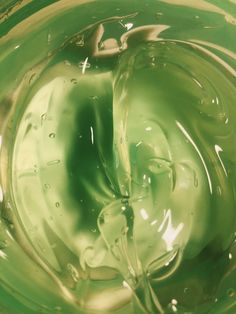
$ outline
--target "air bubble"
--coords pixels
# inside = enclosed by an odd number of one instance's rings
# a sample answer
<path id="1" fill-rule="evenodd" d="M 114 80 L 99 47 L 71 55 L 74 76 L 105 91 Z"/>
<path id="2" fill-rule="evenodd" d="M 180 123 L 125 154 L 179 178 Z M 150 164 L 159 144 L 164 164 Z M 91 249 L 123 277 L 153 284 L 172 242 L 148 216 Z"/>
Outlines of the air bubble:
<path id="1" fill-rule="evenodd" d="M 179 302 L 175 299 L 172 299 L 171 302 L 172 305 L 177 305 L 178 303 Z"/>
<path id="2" fill-rule="evenodd" d="M 116 246 L 119 246 L 120 238 L 119 236 L 118 238 L 116 238 L 114 242 Z"/>
<path id="3" fill-rule="evenodd" d="M 95 96 L 91 96 L 91 98 L 93 101 L 97 101 L 98 100 L 98 96 L 94 95 Z"/>
<path id="4" fill-rule="evenodd" d="M 124 197 L 121 199 L 121 203 L 127 205 L 128 205 L 129 201 L 128 202 L 128 197 Z"/>
<path id="5" fill-rule="evenodd" d="M 220 186 L 217 186 L 216 191 L 219 196 L 223 195 L 222 194 L 222 190 Z"/>
<path id="6" fill-rule="evenodd" d="M 197 174 L 194 170 L 194 187 L 196 187 L 197 188 L 199 183 L 198 180 Z"/>
<path id="7" fill-rule="evenodd" d="M 54 134 L 56 133 L 50 133 L 49 136 L 49 138 L 54 139 L 56 135 Z"/>
<path id="8" fill-rule="evenodd" d="M 75 86 L 78 82 L 77 79 L 73 78 L 72 80 L 71 78 L 71 83 L 75 84 Z"/>
<path id="9" fill-rule="evenodd" d="M 82 35 L 80 36 L 78 36 L 77 40 L 75 44 L 75 45 L 79 47 L 83 47 L 85 43 L 84 42 L 84 36 Z"/>
<path id="10" fill-rule="evenodd" d="M 64 63 L 66 66 L 71 66 L 71 63 L 67 60 L 65 60 Z"/>
<path id="11" fill-rule="evenodd" d="M 34 170 L 33 171 L 35 174 L 38 173 L 38 166 L 36 165 L 34 165 Z"/>
<path id="12" fill-rule="evenodd" d="M 99 50 L 104 50 L 105 47 L 104 42 L 99 42 L 98 47 Z"/>
<path id="13" fill-rule="evenodd" d="M 126 235 L 128 232 L 129 228 L 126 226 L 127 227 L 123 227 L 121 230 L 121 234 L 123 235 Z"/>
<path id="14" fill-rule="evenodd" d="M 48 184 L 44 184 L 44 188 L 46 189 L 50 189 L 50 185 Z"/>
<path id="15" fill-rule="evenodd" d="M 44 123 L 47 118 L 47 114 L 45 113 L 44 112 L 41 116 L 41 125 Z"/>
<path id="16" fill-rule="evenodd" d="M 0 249 L 3 250 L 3 249 L 7 248 L 7 240 L 0 240 Z"/>
<path id="17" fill-rule="evenodd" d="M 227 290 L 227 294 L 229 297 L 233 297 L 235 293 L 235 290 L 232 288 L 231 288 Z"/>
<path id="18" fill-rule="evenodd" d="M 11 230 L 13 230 L 15 228 L 13 223 L 11 223 L 8 225 Z"/>
<path id="19" fill-rule="evenodd" d="M 74 281 L 74 282 L 78 282 L 79 278 L 79 274 L 77 270 L 74 265 L 70 264 L 69 262 L 67 265 L 67 269 L 71 276 Z"/>
<path id="20" fill-rule="evenodd" d="M 56 165 L 60 163 L 60 160 L 54 160 L 50 161 L 46 164 L 49 166 L 51 166 Z"/>
<path id="21" fill-rule="evenodd" d="M 36 76 L 36 73 L 33 73 L 30 78 L 29 81 L 29 85 L 32 85 L 35 80 Z"/>
<path id="22" fill-rule="evenodd" d="M 101 226 L 105 224 L 105 220 L 104 215 L 103 215 L 99 217 L 99 223 Z"/>
<path id="23" fill-rule="evenodd" d="M 51 42 L 51 38 L 52 39 L 51 33 L 48 33 L 47 40 L 48 44 L 52 43 Z"/>

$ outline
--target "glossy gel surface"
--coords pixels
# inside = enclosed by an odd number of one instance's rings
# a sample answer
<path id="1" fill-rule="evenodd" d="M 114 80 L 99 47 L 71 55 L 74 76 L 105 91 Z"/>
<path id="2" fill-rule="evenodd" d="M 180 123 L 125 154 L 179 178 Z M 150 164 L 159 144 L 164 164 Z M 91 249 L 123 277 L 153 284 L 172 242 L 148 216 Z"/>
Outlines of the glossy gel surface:
<path id="1" fill-rule="evenodd" d="M 115 313 L 120 314 L 170 313 L 201 314 L 236 313 L 236 249 L 235 245 L 236 219 L 236 0 L 218 1 L 188 0 L 92 0 L 0 1 L 0 102 L 1 144 L 0 295 L 1 313 L 20 314 L 36 313 L 89 314 Z"/>

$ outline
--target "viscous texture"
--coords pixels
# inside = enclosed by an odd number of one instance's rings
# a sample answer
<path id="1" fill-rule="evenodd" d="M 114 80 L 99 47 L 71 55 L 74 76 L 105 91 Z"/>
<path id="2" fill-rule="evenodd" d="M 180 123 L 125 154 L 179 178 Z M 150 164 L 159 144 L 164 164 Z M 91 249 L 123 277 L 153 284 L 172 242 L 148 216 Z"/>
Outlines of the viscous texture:
<path id="1" fill-rule="evenodd" d="M 236 173 L 236 9 L 235 2 L 166 0 L 136 1 L 61 1 L 9 1 L 0 7 L 0 103 L 1 139 L 0 303 L 4 312 L 13 314 L 44 313 L 127 313 L 131 314 L 158 313 L 235 313 L 236 265 L 235 253 L 236 209 L 235 191 Z"/>

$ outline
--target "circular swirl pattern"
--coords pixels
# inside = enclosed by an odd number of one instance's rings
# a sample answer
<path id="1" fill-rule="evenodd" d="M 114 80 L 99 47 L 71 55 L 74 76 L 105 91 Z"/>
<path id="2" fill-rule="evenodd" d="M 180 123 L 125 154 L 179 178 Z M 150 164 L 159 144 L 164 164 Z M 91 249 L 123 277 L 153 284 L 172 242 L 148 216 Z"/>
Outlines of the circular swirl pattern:
<path id="1" fill-rule="evenodd" d="M 38 3 L 25 1 L 0 6 L 0 71 L 3 77 L 0 91 L 1 117 L 1 220 L 0 257 L 1 277 L 0 304 L 9 313 L 221 313 L 235 313 L 235 252 L 236 210 L 235 206 L 236 158 L 235 127 L 236 63 L 236 11 L 235 0 L 227 1 L 217 6 L 211 1 L 160 0 L 142 1 L 42 1 Z"/>

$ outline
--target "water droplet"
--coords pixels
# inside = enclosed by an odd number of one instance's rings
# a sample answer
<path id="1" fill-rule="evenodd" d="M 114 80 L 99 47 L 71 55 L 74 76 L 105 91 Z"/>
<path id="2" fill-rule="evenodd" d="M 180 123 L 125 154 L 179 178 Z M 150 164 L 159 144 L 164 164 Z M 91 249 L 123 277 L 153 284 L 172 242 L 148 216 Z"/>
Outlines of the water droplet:
<path id="1" fill-rule="evenodd" d="M 60 203 L 58 202 L 56 202 L 55 205 L 57 208 L 60 207 Z"/>
<path id="2" fill-rule="evenodd" d="M 96 227 L 95 229 L 91 229 L 92 234 L 93 233 L 96 233 L 97 231 Z"/>
<path id="3" fill-rule="evenodd" d="M 53 139 L 53 137 L 54 139 L 56 135 L 55 134 L 55 133 L 50 133 L 49 136 L 49 138 Z"/>

